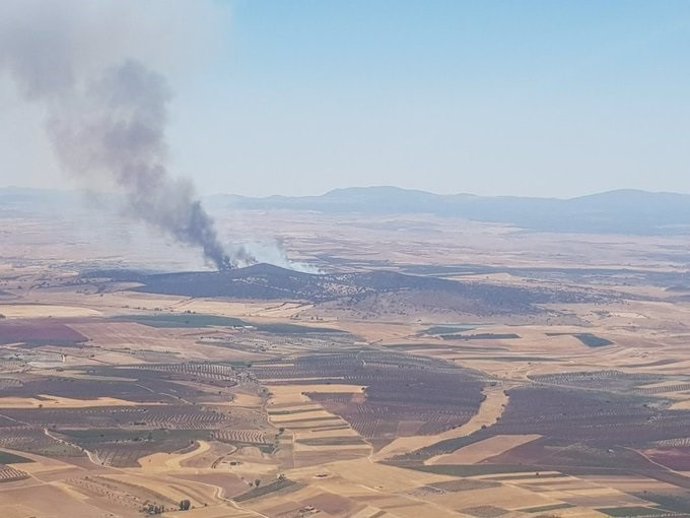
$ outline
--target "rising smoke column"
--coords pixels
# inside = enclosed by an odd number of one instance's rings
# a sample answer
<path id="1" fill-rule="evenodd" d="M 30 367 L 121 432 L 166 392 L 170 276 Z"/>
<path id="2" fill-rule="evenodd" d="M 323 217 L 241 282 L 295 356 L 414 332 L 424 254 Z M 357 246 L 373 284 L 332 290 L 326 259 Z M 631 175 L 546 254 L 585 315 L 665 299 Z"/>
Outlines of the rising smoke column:
<path id="1" fill-rule="evenodd" d="M 219 269 L 225 269 L 253 262 L 253 258 L 241 247 L 234 249 L 231 254 L 226 253 L 219 241 L 212 220 L 202 207 L 189 180 L 175 179 L 169 175 L 165 165 L 167 153 L 165 130 L 167 123 L 167 105 L 171 96 L 164 77 L 149 70 L 141 63 L 131 60 L 105 71 L 102 77 L 90 82 L 77 96 L 55 106 L 48 117 L 47 131 L 61 164 L 70 173 L 85 177 L 96 175 L 105 176 L 121 189 L 132 215 L 172 236 L 181 243 L 202 248 L 205 257 Z"/>
<path id="2" fill-rule="evenodd" d="M 168 173 L 165 131 L 168 119 L 167 108 L 171 95 L 166 79 L 138 61 L 130 59 L 95 73 L 95 68 L 81 63 L 80 56 L 85 51 L 75 41 L 75 35 L 95 28 L 76 25 L 73 17 L 61 18 L 57 10 L 52 18 L 44 12 L 52 4 L 22 0 L 25 4 L 6 0 L 17 9 L 0 12 L 0 66 L 11 73 L 27 101 L 41 103 L 46 109 L 46 130 L 61 166 L 67 173 L 92 185 L 97 180 L 115 185 L 124 197 L 129 214 L 184 244 L 201 248 L 206 259 L 221 270 L 257 262 L 247 250 L 240 246 L 225 250 L 218 238 L 212 218 L 203 208 L 190 181 L 173 177 Z"/>

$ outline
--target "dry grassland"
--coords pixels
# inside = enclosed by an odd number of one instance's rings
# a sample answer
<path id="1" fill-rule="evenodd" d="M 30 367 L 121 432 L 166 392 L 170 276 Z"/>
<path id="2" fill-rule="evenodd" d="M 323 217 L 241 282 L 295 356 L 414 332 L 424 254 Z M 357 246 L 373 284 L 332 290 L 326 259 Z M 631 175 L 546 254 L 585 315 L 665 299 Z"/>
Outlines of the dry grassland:
<path id="1" fill-rule="evenodd" d="M 169 472 L 172 470 L 177 470 L 182 469 L 182 463 L 191 461 L 196 457 L 201 456 L 211 449 L 210 444 L 206 441 L 198 441 L 196 448 L 189 452 L 181 454 L 176 454 L 156 453 L 139 459 L 138 462 L 144 472 Z"/>
<path id="2" fill-rule="evenodd" d="M 475 464 L 489 458 L 505 452 L 515 447 L 535 440 L 541 437 L 540 435 L 516 435 L 510 436 L 498 435 L 459 449 L 452 453 L 433 457 L 424 463 L 431 465 L 440 464 Z"/>
<path id="3" fill-rule="evenodd" d="M 103 315 L 100 311 L 87 307 L 56 305 L 28 304 L 0 304 L 0 313 L 9 319 L 27 319 L 50 318 L 68 318 L 95 317 Z"/>
<path id="4" fill-rule="evenodd" d="M 121 406 L 138 406 L 140 403 L 109 397 L 100 397 L 93 399 L 77 399 L 40 394 L 40 399 L 34 398 L 6 397 L 0 397 L 0 409 L 21 408 L 89 408 Z"/>

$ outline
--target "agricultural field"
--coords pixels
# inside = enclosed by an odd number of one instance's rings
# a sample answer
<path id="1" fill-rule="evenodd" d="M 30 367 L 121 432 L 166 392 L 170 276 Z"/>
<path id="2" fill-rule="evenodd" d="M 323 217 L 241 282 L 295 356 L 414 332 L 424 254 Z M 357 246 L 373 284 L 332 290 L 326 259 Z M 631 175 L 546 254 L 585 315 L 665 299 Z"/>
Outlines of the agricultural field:
<path id="1" fill-rule="evenodd" d="M 388 242 L 380 231 L 357 220 L 314 222 L 296 212 L 272 224 L 294 230 L 294 243 L 323 273 L 288 273 L 277 267 L 258 266 L 223 276 L 163 262 L 152 272 L 133 260 L 112 268 L 87 254 L 55 263 L 47 251 L 33 262 L 10 260 L 0 271 L 0 422 L 0 499 L 5 517 L 53 517 L 58 507 L 70 516 L 142 517 L 160 511 L 164 516 L 305 518 L 309 516 L 371 518 L 435 516 L 469 518 L 652 516 L 690 516 L 690 360 L 687 356 L 690 305 L 667 287 L 685 283 L 681 261 L 671 258 L 661 265 L 648 243 L 580 236 L 557 246 L 535 234 L 515 236 L 501 227 L 464 227 L 473 240 L 430 217 L 415 222 L 429 231 L 401 233 L 402 243 Z M 584 264 L 583 249 L 601 257 L 596 265 Z M 615 267 L 622 257 L 635 258 L 627 270 Z M 229 291 L 225 277 L 242 288 Z M 37 228 L 23 228 L 29 241 Z M 189 500 L 190 510 L 180 510 L 180 502 Z"/>
<path id="2" fill-rule="evenodd" d="M 87 338 L 66 324 L 62 323 L 53 322 L 49 320 L 27 321 L 22 321 L 18 322 L 13 320 L 6 319 L 0 322 L 0 344 L 18 344 L 24 347 L 37 347 L 47 345 L 51 345 L 67 347 L 72 347 L 87 341 Z"/>

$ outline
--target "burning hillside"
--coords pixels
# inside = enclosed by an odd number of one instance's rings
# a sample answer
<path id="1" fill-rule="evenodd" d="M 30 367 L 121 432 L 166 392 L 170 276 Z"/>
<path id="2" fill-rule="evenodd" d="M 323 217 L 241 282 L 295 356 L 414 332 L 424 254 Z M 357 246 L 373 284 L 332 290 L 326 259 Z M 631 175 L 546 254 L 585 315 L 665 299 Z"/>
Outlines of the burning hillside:
<path id="1" fill-rule="evenodd" d="M 262 263 L 247 267 L 215 272 L 181 272 L 157 274 L 145 274 L 123 270 L 92 272 L 84 277 L 109 279 L 121 282 L 135 282 L 140 284 L 134 291 L 191 297 L 299 301 L 317 304 L 334 303 L 351 307 L 358 306 L 363 308 L 382 303 L 391 304 L 391 299 L 432 307 L 446 308 L 461 312 L 480 314 L 524 313 L 537 313 L 539 304 L 591 302 L 601 300 L 601 296 L 590 292 L 534 287 L 530 288 L 500 285 L 483 282 L 462 282 L 436 277 L 411 275 L 385 270 L 345 273 L 319 274 L 300 272 Z"/>

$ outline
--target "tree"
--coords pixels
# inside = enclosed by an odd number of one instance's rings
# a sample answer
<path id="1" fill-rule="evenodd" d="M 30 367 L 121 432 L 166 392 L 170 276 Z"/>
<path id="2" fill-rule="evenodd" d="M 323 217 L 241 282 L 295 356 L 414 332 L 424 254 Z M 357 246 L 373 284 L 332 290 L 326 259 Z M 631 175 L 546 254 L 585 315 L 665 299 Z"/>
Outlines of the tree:
<path id="1" fill-rule="evenodd" d="M 191 504 L 190 500 L 186 499 L 185 499 L 181 501 L 180 500 L 179 507 L 181 511 L 186 511 L 190 509 L 191 505 Z"/>
<path id="2" fill-rule="evenodd" d="M 258 488 L 261 483 L 261 480 L 260 479 L 256 479 L 254 483 L 256 488 Z"/>

